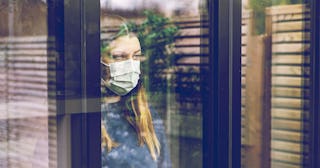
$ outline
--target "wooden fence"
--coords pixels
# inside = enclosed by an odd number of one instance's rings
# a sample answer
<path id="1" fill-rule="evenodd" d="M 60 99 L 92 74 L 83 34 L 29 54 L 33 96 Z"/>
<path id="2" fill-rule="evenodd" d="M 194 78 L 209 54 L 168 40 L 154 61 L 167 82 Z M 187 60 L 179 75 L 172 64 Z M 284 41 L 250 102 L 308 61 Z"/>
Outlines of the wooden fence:
<path id="1" fill-rule="evenodd" d="M 251 168 L 259 167 L 286 168 L 298 168 L 308 166 L 306 161 L 309 156 L 308 138 L 309 136 L 309 94 L 310 56 L 309 52 L 310 42 L 310 11 L 303 5 L 287 5 L 285 6 L 274 6 L 266 9 L 266 34 L 261 36 L 254 36 L 251 29 L 243 23 L 242 30 L 242 167 Z M 247 15 L 243 14 L 245 20 Z"/>
<path id="2" fill-rule="evenodd" d="M 271 78 L 272 84 L 271 113 L 272 117 L 271 122 L 271 167 L 277 168 L 282 167 L 295 168 L 307 166 L 305 161 L 309 156 L 309 149 L 308 145 L 309 129 L 309 89 L 310 83 L 309 79 L 310 71 L 310 10 L 306 7 L 302 5 L 288 5 L 268 8 L 267 13 L 269 22 L 268 25 L 273 25 L 268 30 L 268 34 L 272 35 L 272 74 Z"/>

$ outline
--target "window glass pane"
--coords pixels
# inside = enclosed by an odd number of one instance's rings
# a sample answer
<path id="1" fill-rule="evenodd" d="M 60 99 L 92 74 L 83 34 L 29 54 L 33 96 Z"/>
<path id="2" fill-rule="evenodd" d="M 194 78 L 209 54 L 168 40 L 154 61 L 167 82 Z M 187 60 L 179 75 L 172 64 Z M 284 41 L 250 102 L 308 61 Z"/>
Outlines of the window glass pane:
<path id="1" fill-rule="evenodd" d="M 26 0 L 22 1 L 16 0 L 4 0 L 0 2 L 0 167 L 9 168 L 16 168 L 39 167 L 44 168 L 49 167 L 49 159 L 51 165 L 54 165 L 54 156 L 49 154 L 55 146 L 54 143 L 49 143 L 54 136 L 49 135 L 49 127 L 52 123 L 49 122 L 48 81 L 48 74 L 47 70 L 51 68 L 48 65 L 50 59 L 47 51 L 48 45 L 52 45 L 52 41 L 48 40 L 47 33 L 47 6 L 46 1 L 40 0 Z"/>
<path id="2" fill-rule="evenodd" d="M 243 0 L 242 35 L 242 167 L 262 167 L 262 165 L 269 165 L 273 168 L 285 167 L 296 168 L 305 167 L 309 157 L 309 135 L 310 84 L 310 8 L 300 0 Z"/>
<path id="3" fill-rule="evenodd" d="M 166 0 L 162 1 L 154 0 L 149 1 L 141 0 L 130 1 L 126 0 L 101 0 L 101 64 L 102 76 L 101 87 L 103 96 L 102 101 L 102 167 L 125 167 L 129 165 L 136 167 L 202 167 L 202 96 L 204 80 L 200 77 L 207 72 L 208 48 L 208 26 L 207 13 L 205 1 L 199 0 Z M 157 146 L 161 150 L 158 156 Z"/>

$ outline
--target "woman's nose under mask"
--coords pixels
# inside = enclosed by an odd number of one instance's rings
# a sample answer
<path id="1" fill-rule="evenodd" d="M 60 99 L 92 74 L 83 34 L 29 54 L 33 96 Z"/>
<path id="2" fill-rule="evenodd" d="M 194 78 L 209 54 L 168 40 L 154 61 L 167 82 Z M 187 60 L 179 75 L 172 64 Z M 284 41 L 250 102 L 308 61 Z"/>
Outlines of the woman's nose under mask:
<path id="1" fill-rule="evenodd" d="M 140 61 L 130 59 L 127 60 L 108 64 L 103 63 L 104 65 L 109 66 L 111 79 L 107 82 L 106 86 L 112 91 L 118 95 L 123 96 L 127 94 L 133 89 L 137 86 L 140 74 Z"/>

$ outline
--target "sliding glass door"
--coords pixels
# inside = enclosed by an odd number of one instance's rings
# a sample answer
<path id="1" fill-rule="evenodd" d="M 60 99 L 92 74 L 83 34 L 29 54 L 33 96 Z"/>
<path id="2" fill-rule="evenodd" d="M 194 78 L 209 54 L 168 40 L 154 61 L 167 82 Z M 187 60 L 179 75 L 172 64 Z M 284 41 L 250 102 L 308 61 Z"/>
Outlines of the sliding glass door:
<path id="1" fill-rule="evenodd" d="M 209 27 L 207 2 L 200 0 L 192 1 L 188 0 L 178 1 L 149 1 L 107 0 L 101 2 L 100 22 L 101 32 L 101 77 L 102 105 L 101 109 L 102 115 L 101 121 L 102 125 L 102 167 L 125 167 L 129 165 L 133 167 L 203 167 L 203 110 L 206 106 L 203 99 L 208 96 L 207 91 L 211 87 L 205 84 L 210 74 L 209 69 Z M 151 115 L 150 120 L 141 121 L 144 117 Z M 120 69 L 126 67 L 126 72 Z M 132 72 L 130 71 L 133 64 Z M 155 137 L 151 138 L 155 133 Z"/>

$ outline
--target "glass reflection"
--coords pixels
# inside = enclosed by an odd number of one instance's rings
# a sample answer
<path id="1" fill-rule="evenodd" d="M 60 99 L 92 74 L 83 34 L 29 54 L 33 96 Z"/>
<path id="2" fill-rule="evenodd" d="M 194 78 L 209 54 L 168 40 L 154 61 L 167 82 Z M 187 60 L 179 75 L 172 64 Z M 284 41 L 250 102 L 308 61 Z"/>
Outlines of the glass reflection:
<path id="1" fill-rule="evenodd" d="M 39 167 L 44 168 L 49 167 L 49 147 L 49 143 L 51 136 L 49 139 L 49 121 L 48 117 L 49 113 L 48 92 L 48 65 L 48 54 L 47 49 L 52 45 L 52 41 L 48 41 L 47 32 L 47 6 L 46 1 L 39 0 L 15 1 L 9 1 L 5 0 L 0 2 L 0 167 L 7 168 L 18 168 Z"/>
<path id="2" fill-rule="evenodd" d="M 101 48 L 102 92 L 102 161 L 103 167 L 124 167 L 128 165 L 134 165 L 138 167 L 202 167 L 202 103 L 201 86 L 203 82 L 200 78 L 207 66 L 208 44 L 206 9 L 205 3 L 201 1 L 153 1 L 136 0 L 135 3 L 127 3 L 123 1 L 101 1 L 101 40 L 103 44 Z M 157 157 L 157 140 L 160 145 L 160 155 Z M 139 73 L 139 80 L 136 78 Z"/>

